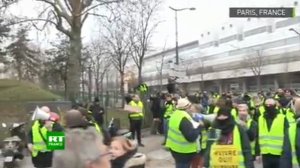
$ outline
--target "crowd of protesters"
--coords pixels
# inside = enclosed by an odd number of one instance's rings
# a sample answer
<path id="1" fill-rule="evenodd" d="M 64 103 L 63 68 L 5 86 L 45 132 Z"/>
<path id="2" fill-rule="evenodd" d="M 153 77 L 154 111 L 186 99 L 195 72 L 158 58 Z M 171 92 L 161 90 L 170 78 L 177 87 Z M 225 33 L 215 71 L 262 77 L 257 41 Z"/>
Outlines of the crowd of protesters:
<path id="1" fill-rule="evenodd" d="M 52 116 L 47 120 L 37 118 L 33 121 L 33 125 L 29 132 L 28 148 L 32 156 L 32 162 L 34 167 L 39 168 L 51 168 L 49 167 L 58 168 L 144 168 L 146 159 L 145 155 L 137 152 L 138 144 L 125 137 L 119 136 L 111 136 L 103 125 L 103 120 L 102 116 L 104 112 L 97 102 L 100 102 L 95 98 L 95 103 L 89 108 L 77 104 L 70 110 L 66 112 L 62 119 L 55 113 L 51 112 L 50 108 L 46 106 L 40 108 L 40 110 Z M 65 132 L 65 150 L 47 150 L 47 132 L 57 132 Z"/>
<path id="2" fill-rule="evenodd" d="M 154 124 L 157 120 L 161 121 L 159 128 L 155 128 L 157 132 L 165 134 L 165 140 L 163 144 L 171 153 L 176 163 L 176 168 L 203 167 L 217 167 L 221 165 L 213 160 L 213 155 L 223 145 L 227 145 L 236 149 L 239 155 L 234 167 L 242 167 L 253 168 L 255 162 L 262 163 L 264 168 L 300 167 L 300 96 L 294 91 L 287 89 L 279 89 L 274 93 L 269 92 L 265 94 L 261 92 L 251 96 L 249 93 L 239 94 L 235 94 L 230 92 L 221 94 L 213 93 L 209 95 L 205 92 L 193 95 L 181 94 L 172 94 L 154 95 L 151 97 L 152 103 L 152 110 L 154 118 Z M 208 135 L 212 132 L 220 129 L 220 136 L 216 139 L 211 141 Z M 210 121 L 206 120 L 205 116 L 215 115 L 214 119 Z"/>
<path id="3" fill-rule="evenodd" d="M 220 167 L 220 164 L 214 158 L 220 147 L 224 148 L 229 147 L 235 149 L 237 156 L 232 167 L 240 167 L 253 168 L 256 162 L 262 163 L 264 168 L 300 167 L 300 99 L 296 92 L 286 89 L 279 89 L 274 93 L 266 93 L 260 92 L 254 95 L 246 93 L 238 95 L 230 92 L 221 94 L 204 92 L 193 95 L 183 94 L 153 94 L 150 99 L 153 116 L 153 134 L 163 134 L 165 138 L 162 144 L 173 156 L 176 168 Z M 133 140 L 137 134 L 138 143 L 124 137 L 111 137 L 103 127 L 103 119 L 104 109 L 99 106 L 99 100 L 95 99 L 95 103 L 90 107 L 75 107 L 66 113 L 63 119 L 62 126 L 59 116 L 52 116 L 48 121 L 36 120 L 30 130 L 28 147 L 32 154 L 32 160 L 35 167 L 40 168 L 52 167 L 57 168 L 100 168 L 144 167 L 146 162 L 140 163 L 141 155 L 134 161 L 138 146 L 143 147 L 141 136 L 141 126 L 144 115 L 144 106 L 138 95 L 126 98 L 127 104 L 138 109 L 133 111 L 128 114 Z M 65 150 L 55 152 L 47 150 L 45 137 L 49 131 L 64 131 L 66 135 L 66 141 Z M 41 107 L 44 112 L 53 114 L 48 107 Z M 213 116 L 212 120 L 207 116 Z"/>

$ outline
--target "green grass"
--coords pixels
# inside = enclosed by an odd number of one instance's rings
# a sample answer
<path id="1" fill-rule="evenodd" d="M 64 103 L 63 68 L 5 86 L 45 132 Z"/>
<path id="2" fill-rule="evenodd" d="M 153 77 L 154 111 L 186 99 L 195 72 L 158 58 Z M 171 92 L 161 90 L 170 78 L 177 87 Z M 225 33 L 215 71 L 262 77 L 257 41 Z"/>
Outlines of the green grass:
<path id="1" fill-rule="evenodd" d="M 25 110 L 26 102 L 31 101 L 51 101 L 56 100 L 62 98 L 48 91 L 42 89 L 38 86 L 31 83 L 22 81 L 5 79 L 1 79 L 0 82 L 0 137 L 0 141 L 7 136 L 7 130 L 2 128 L 1 123 L 3 122 L 8 123 L 17 122 L 28 121 L 30 117 Z"/>
<path id="2" fill-rule="evenodd" d="M 18 102 L 31 101 L 52 101 L 62 98 L 48 91 L 42 89 L 36 85 L 32 84 L 28 82 L 13 80 L 3 79 L 1 80 L 0 81 L 0 102 L 3 101 L 14 101 Z"/>

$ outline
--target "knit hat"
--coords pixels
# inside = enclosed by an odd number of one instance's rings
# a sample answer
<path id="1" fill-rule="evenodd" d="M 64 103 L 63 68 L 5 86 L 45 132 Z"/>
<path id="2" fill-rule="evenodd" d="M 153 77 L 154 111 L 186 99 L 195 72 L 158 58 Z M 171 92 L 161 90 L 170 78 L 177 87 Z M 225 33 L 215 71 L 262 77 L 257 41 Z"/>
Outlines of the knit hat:
<path id="1" fill-rule="evenodd" d="M 177 101 L 177 104 L 176 108 L 179 109 L 185 110 L 186 109 L 191 105 L 191 102 L 186 98 L 182 98 Z"/>

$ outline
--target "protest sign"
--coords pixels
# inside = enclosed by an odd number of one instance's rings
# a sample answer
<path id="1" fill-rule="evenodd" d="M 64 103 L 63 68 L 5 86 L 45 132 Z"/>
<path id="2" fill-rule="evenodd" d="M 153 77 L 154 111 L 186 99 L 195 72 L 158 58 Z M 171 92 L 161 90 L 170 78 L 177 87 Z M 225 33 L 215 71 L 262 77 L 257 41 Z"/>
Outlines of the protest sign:
<path id="1" fill-rule="evenodd" d="M 239 155 L 237 147 L 233 145 L 213 145 L 211 151 L 212 149 L 212 167 L 215 168 L 238 168 L 239 166 Z"/>

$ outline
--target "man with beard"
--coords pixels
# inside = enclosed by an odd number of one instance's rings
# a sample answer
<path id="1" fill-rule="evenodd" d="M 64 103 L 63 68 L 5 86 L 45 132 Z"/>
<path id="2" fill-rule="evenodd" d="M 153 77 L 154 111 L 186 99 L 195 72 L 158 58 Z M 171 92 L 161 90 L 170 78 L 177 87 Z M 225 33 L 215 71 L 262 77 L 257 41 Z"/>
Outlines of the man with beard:
<path id="1" fill-rule="evenodd" d="M 291 124 L 290 123 L 289 134 L 291 143 L 292 155 L 292 163 L 294 168 L 299 167 L 300 167 L 300 98 L 296 98 L 294 101 L 294 110 L 296 114 L 295 116 L 296 122 Z"/>
<path id="2" fill-rule="evenodd" d="M 255 168 L 252 161 L 250 142 L 248 137 L 244 129 L 240 125 L 236 124 L 235 120 L 231 114 L 231 108 L 223 107 L 218 112 L 215 121 L 212 126 L 213 128 L 221 130 L 221 134 L 218 140 L 217 140 L 208 146 L 205 158 L 205 167 L 220 167 L 224 166 L 224 162 L 223 164 L 216 160 L 222 159 L 221 153 L 219 159 L 216 154 L 225 152 L 225 153 L 229 154 L 228 156 L 233 158 L 234 157 L 237 159 L 230 164 L 231 167 L 236 167 Z M 235 149 L 233 153 L 231 149 Z M 233 156 L 235 152 L 237 155 Z M 219 149 L 222 148 L 222 151 Z"/>
<path id="3" fill-rule="evenodd" d="M 272 168 L 291 167 L 291 148 L 289 139 L 288 132 L 289 125 L 287 120 L 283 114 L 280 114 L 279 110 L 276 106 L 276 102 L 274 99 L 270 98 L 265 101 L 265 112 L 259 117 L 258 122 L 258 134 L 259 136 L 257 146 L 258 144 L 257 150 L 257 154 L 258 158 L 256 159 L 260 162 L 262 156 L 263 166 L 265 168 Z"/>

